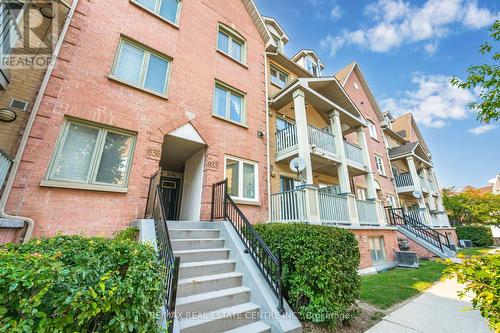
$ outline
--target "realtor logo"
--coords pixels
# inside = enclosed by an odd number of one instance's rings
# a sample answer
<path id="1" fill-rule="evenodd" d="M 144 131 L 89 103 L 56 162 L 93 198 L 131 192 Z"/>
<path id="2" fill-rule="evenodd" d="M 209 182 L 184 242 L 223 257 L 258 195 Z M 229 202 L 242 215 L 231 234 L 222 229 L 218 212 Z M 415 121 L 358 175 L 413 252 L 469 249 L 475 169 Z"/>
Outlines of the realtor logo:
<path id="1" fill-rule="evenodd" d="M 2 68 L 11 69 L 46 69 L 52 60 L 53 51 L 57 42 L 59 29 L 64 23 L 65 14 L 68 8 L 58 5 L 58 1 L 48 0 L 0 0 L 0 23 L 1 27 L 0 40 L 0 64 Z M 61 7 L 64 12 L 60 14 Z"/>

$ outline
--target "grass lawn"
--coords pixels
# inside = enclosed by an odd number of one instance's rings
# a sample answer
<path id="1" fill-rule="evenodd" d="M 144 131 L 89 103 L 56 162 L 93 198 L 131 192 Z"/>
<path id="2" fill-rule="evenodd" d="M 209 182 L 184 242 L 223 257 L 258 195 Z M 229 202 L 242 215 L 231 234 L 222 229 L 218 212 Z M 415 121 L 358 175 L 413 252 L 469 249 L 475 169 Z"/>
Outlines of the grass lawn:
<path id="1" fill-rule="evenodd" d="M 488 253 L 488 252 L 492 250 L 492 248 L 478 247 L 471 247 L 473 248 L 468 248 L 460 249 L 459 252 L 466 256 L 480 255 L 484 255 Z"/>
<path id="2" fill-rule="evenodd" d="M 363 302 L 369 303 L 383 309 L 386 309 L 409 298 L 417 295 L 434 284 L 435 282 L 439 280 L 446 265 L 433 261 L 428 261 L 420 260 L 420 269 L 404 268 L 398 268 L 382 273 L 362 277 L 361 298 Z"/>

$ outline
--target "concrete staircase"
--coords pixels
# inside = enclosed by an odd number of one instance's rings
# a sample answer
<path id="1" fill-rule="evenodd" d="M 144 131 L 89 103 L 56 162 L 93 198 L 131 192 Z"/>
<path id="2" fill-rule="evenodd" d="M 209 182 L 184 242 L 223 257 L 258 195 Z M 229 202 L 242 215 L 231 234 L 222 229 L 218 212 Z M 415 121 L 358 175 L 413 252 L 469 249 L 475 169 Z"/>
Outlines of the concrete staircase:
<path id="1" fill-rule="evenodd" d="M 456 252 L 453 251 L 445 247 L 444 246 L 442 250 L 436 246 L 432 244 L 423 238 L 422 238 L 401 226 L 398 226 L 398 231 L 424 248 L 428 250 L 437 256 L 443 259 L 456 259 Z"/>
<path id="2" fill-rule="evenodd" d="M 221 237 L 220 230 L 211 228 L 207 222 L 168 222 L 168 226 L 175 257 L 179 256 L 181 260 L 178 285 L 176 308 L 179 321 L 178 328 L 181 333 L 217 333 L 221 332 L 242 333 L 271 333 L 271 327 L 260 319 L 260 307 L 250 301 L 251 297 L 251 290 L 243 285 L 243 274 L 235 271 L 236 261 L 230 259 L 230 249 L 225 247 L 225 240 Z"/>

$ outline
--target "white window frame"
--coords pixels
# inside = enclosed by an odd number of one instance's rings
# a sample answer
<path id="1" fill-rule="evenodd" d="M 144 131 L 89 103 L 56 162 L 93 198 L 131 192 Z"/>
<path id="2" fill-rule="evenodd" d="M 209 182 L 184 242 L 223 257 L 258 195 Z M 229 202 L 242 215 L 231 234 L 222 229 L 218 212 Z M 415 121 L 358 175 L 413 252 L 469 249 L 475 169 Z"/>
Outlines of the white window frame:
<path id="1" fill-rule="evenodd" d="M 152 10 L 146 7 L 142 4 L 140 3 L 136 0 L 129 0 L 133 3 L 145 10 L 149 12 L 168 23 L 178 27 L 179 22 L 179 18 L 181 10 L 182 0 L 177 0 L 178 4 L 177 9 L 175 20 L 174 22 L 165 17 L 160 15 L 160 11 L 162 2 L 162 0 L 154 0 L 155 2 L 155 8 L 156 9 Z"/>
<path id="2" fill-rule="evenodd" d="M 289 75 L 275 66 L 271 65 L 270 68 L 271 83 L 276 86 L 282 89 L 288 84 L 289 80 Z M 283 86 L 275 82 L 273 82 L 273 78 L 275 78 L 281 83 L 282 81 L 283 85 Z M 282 75 L 286 78 L 284 82 L 281 80 L 280 75 L 281 74 Z M 273 76 L 271 71 L 275 71 L 277 75 L 278 76 Z"/>
<path id="3" fill-rule="evenodd" d="M 376 168 L 379 174 L 384 176 L 386 175 L 385 171 L 384 162 L 382 156 L 375 154 L 375 160 Z"/>
<path id="4" fill-rule="evenodd" d="M 387 262 L 387 254 L 385 248 L 385 240 L 383 236 L 379 236 L 375 237 L 368 237 L 369 248 L 370 252 L 370 256 L 373 262 L 373 264 L 382 264 L 386 262 Z M 374 250 L 372 247 L 372 242 L 370 241 L 377 242 L 381 249 L 383 258 L 377 258 L 373 259 L 372 257 L 372 253 Z"/>
<path id="5" fill-rule="evenodd" d="M 356 189 L 357 199 L 362 201 L 366 201 L 367 199 L 367 189 L 362 187 L 356 187 Z"/>
<path id="6" fill-rule="evenodd" d="M 56 147 L 53 153 L 42 185 L 51 186 L 56 186 L 63 183 L 64 187 L 102 190 L 105 189 L 122 189 L 126 190 L 128 187 L 137 138 L 137 134 L 124 130 L 116 129 L 111 127 L 87 121 L 70 118 L 65 121 L 56 143 Z M 86 181 L 53 178 L 55 166 L 65 144 L 70 127 L 73 123 L 82 126 L 92 128 L 97 130 L 98 132 L 93 154 L 90 164 Z M 100 165 L 106 138 L 108 132 L 114 133 L 125 136 L 129 136 L 131 138 L 129 158 L 126 168 L 125 179 L 122 185 L 99 182 L 96 180 Z"/>
<path id="7" fill-rule="evenodd" d="M 370 137 L 376 140 L 378 140 L 378 136 L 376 126 L 371 120 L 368 120 L 368 125 Z"/>
<path id="8" fill-rule="evenodd" d="M 235 200 L 239 201 L 243 201 L 255 203 L 259 203 L 259 184 L 258 167 L 258 163 L 256 162 L 240 158 L 229 155 L 226 155 L 224 159 L 224 179 L 227 179 L 227 159 L 237 161 L 239 166 L 238 169 L 238 196 L 230 196 Z M 245 164 L 254 165 L 254 178 L 255 176 L 254 182 L 255 186 L 254 190 L 255 194 L 255 198 L 249 198 L 243 197 L 243 177 L 244 171 L 243 165 Z"/>
<path id="9" fill-rule="evenodd" d="M 239 90 L 235 88 L 229 86 L 219 81 L 216 81 L 214 86 L 213 105 L 213 116 L 233 123 L 242 126 L 246 126 L 246 94 Z M 226 91 L 226 115 L 224 116 L 219 115 L 216 111 L 216 89 L 217 87 Z M 231 95 L 234 95 L 240 97 L 242 102 L 241 109 L 241 122 L 231 119 L 230 114 L 231 110 L 230 102 L 231 104 Z"/>
<path id="10" fill-rule="evenodd" d="M 387 201 L 391 207 L 396 208 L 397 208 L 397 201 L 395 196 L 391 194 L 387 194 Z"/>
<path id="11" fill-rule="evenodd" d="M 309 57 L 305 57 L 305 60 L 306 70 L 316 77 L 318 77 L 321 75 L 320 71 L 319 66 L 314 60 Z M 316 73 L 314 73 L 314 68 L 316 69 Z M 311 67 L 311 69 L 309 69 L 309 64 Z"/>
<path id="12" fill-rule="evenodd" d="M 216 45 L 218 51 L 229 57 L 235 61 L 240 63 L 246 66 L 247 56 L 247 47 L 246 40 L 239 33 L 223 24 L 219 23 L 217 32 Z M 228 37 L 229 41 L 228 48 L 228 52 L 223 50 L 219 49 L 219 34 L 222 33 Z M 241 45 L 241 60 L 237 59 L 232 56 L 232 52 L 233 42 Z"/>
<path id="13" fill-rule="evenodd" d="M 113 67 L 110 76 L 113 80 L 116 80 L 123 83 L 136 88 L 159 96 L 166 97 L 168 94 L 168 90 L 170 75 L 172 64 L 172 58 L 157 52 L 141 44 L 128 39 L 122 37 L 120 40 L 117 51 L 115 57 Z M 139 78 L 140 83 L 136 84 L 128 81 L 120 77 L 115 74 L 117 65 L 121 55 L 123 44 L 128 44 L 132 46 L 140 49 L 144 51 L 144 56 L 141 71 L 140 80 Z M 159 92 L 155 90 L 148 88 L 144 86 L 145 82 L 151 54 L 158 57 L 167 62 L 167 68 L 166 75 L 163 92 Z"/>

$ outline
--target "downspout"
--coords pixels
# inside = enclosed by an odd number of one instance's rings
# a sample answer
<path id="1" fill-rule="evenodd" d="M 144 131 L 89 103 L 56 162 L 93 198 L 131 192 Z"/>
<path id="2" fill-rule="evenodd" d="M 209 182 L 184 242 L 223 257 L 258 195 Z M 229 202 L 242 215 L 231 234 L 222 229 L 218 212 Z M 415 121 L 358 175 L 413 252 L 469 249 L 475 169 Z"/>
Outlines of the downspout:
<path id="1" fill-rule="evenodd" d="M 267 50 L 265 53 L 265 94 L 266 116 L 266 141 L 267 159 L 266 164 L 267 162 L 267 185 L 268 207 L 268 218 L 265 223 L 271 222 L 271 175 L 270 152 L 270 135 L 269 112 L 269 96 L 268 73 L 268 65 Z"/>
<path id="2" fill-rule="evenodd" d="M 52 60 L 49 65 L 43 79 L 31 113 L 27 123 L 17 152 L 1 199 L 0 200 L 0 218 L 4 218 L 12 220 L 22 221 L 27 224 L 27 229 L 23 241 L 24 244 L 31 239 L 35 223 L 32 219 L 27 217 L 10 215 L 5 212 L 5 207 L 15 179 L 21 160 L 23 154 L 31 131 L 45 91 L 54 68 L 72 18 L 76 9 L 79 0 L 73 0 L 58 41 L 55 47 Z M 62 2 L 65 6 L 69 7 L 67 3 Z"/>

